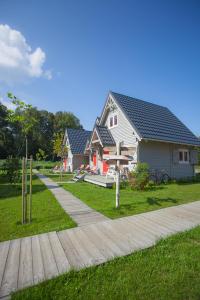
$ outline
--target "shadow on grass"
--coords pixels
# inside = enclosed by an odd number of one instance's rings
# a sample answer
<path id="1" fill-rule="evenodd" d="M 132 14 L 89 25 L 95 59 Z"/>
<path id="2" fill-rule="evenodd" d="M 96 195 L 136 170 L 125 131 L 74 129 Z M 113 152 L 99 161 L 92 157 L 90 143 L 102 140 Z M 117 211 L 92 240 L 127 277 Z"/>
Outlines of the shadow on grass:
<path id="1" fill-rule="evenodd" d="M 0 201 L 5 199 L 17 197 L 21 195 L 21 186 L 20 184 L 14 185 L 12 185 L 8 183 L 6 184 L 0 184 Z M 37 184 L 35 185 L 33 181 L 33 189 L 32 194 L 35 194 L 43 191 L 47 189 L 43 184 Z M 29 186 L 28 189 L 29 191 Z"/>
<path id="2" fill-rule="evenodd" d="M 154 191 L 166 189 L 166 186 L 162 185 L 156 185 L 148 187 L 147 187 L 143 190 L 146 191 Z"/>
<path id="3" fill-rule="evenodd" d="M 193 185 L 200 184 L 200 180 L 198 183 L 198 181 L 192 182 L 186 182 L 182 181 L 184 182 L 177 182 L 177 185 L 182 185 L 180 186 L 185 185 Z"/>
<path id="4" fill-rule="evenodd" d="M 152 197 L 148 197 L 147 199 L 147 203 L 150 205 L 155 205 L 162 206 L 162 203 L 169 202 L 173 203 L 177 203 L 177 200 L 173 198 L 167 197 L 169 198 L 162 198 Z"/>

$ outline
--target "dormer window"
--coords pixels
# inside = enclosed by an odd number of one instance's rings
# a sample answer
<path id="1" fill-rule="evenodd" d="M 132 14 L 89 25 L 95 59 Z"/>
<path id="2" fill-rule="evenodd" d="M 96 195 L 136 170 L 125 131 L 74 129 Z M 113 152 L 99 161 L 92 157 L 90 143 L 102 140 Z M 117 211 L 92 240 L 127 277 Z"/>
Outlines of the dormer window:
<path id="1" fill-rule="evenodd" d="M 114 126 L 116 126 L 118 122 L 117 114 L 116 116 L 115 114 L 114 119 Z"/>
<path id="2" fill-rule="evenodd" d="M 111 116 L 110 115 L 109 124 L 109 128 L 112 128 L 117 126 L 118 124 L 118 116 L 119 115 L 115 114 Z"/>
<path id="3" fill-rule="evenodd" d="M 110 117 L 110 127 L 113 127 L 113 117 Z"/>

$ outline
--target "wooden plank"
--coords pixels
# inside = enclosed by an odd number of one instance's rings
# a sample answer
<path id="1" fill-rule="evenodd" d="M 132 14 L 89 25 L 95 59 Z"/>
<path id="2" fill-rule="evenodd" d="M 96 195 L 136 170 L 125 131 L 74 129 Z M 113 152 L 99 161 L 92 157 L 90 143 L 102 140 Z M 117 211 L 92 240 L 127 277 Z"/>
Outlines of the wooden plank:
<path id="1" fill-rule="evenodd" d="M 33 267 L 33 278 L 34 284 L 37 284 L 42 281 L 45 280 L 45 275 L 42 256 L 40 245 L 39 236 L 37 235 L 32 237 L 32 249 Z"/>
<path id="2" fill-rule="evenodd" d="M 126 223 L 129 228 L 129 234 L 131 234 L 132 238 L 136 240 L 137 242 L 143 244 L 141 245 L 148 244 L 152 245 L 152 241 L 154 243 L 156 239 L 157 235 L 156 234 L 149 231 L 147 233 L 147 229 L 144 223 L 144 221 L 138 218 L 137 219 L 137 220 L 132 219 L 128 219 L 124 221 L 122 220 L 120 221 L 122 227 L 122 223 Z"/>
<path id="3" fill-rule="evenodd" d="M 184 216 L 184 212 L 178 211 L 177 212 L 174 208 L 174 210 L 169 211 L 165 214 L 163 214 L 165 215 L 161 217 L 167 219 L 165 220 L 170 220 L 171 223 L 176 224 L 180 229 L 180 226 L 183 226 L 183 228 L 193 225 L 194 225 L 194 221 L 190 220 L 187 216 Z"/>
<path id="4" fill-rule="evenodd" d="M 169 226 L 173 228 L 174 232 L 179 232 L 180 230 L 184 230 L 191 227 L 191 223 L 186 220 L 182 220 L 179 218 L 175 216 L 169 215 L 171 214 L 167 212 L 166 211 L 164 215 L 163 213 L 156 217 L 156 219 L 161 220 L 163 223 L 164 221 L 168 228 Z"/>
<path id="5" fill-rule="evenodd" d="M 152 216 L 154 215 L 148 216 L 147 215 L 148 220 L 151 219 L 153 223 L 154 222 L 156 228 L 156 224 L 159 224 L 170 230 L 172 234 L 179 231 L 177 225 L 178 224 L 171 223 L 169 219 L 167 220 L 159 214 L 160 215 Z"/>
<path id="6" fill-rule="evenodd" d="M 69 262 L 71 267 L 74 269 L 80 269 L 85 267 L 84 263 L 82 259 L 77 251 L 77 250 L 72 243 L 70 238 L 69 237 L 67 232 L 70 230 L 65 230 L 57 233 L 58 236 L 64 250 L 67 258 Z"/>
<path id="7" fill-rule="evenodd" d="M 19 267 L 20 247 L 20 239 L 16 239 L 11 241 L 6 264 L 2 282 L 0 293 L 0 297 L 6 296 L 13 292 L 17 290 L 18 275 Z"/>
<path id="8" fill-rule="evenodd" d="M 199 224 L 200 220 L 200 213 L 199 213 L 194 210 L 192 210 L 181 207 L 181 209 L 180 209 L 183 214 L 183 215 L 187 217 L 187 219 L 191 220 L 197 224 Z"/>
<path id="9" fill-rule="evenodd" d="M 4 272 L 7 259 L 9 249 L 10 245 L 10 241 L 5 241 L 7 242 L 1 242 L 0 245 L 0 288 L 1 286 L 1 285 L 3 277 Z"/>
<path id="10" fill-rule="evenodd" d="M 195 208 L 191 210 L 191 209 L 190 205 L 188 208 L 180 206 L 181 207 L 174 207 L 174 209 L 169 211 L 166 215 L 167 217 L 170 214 L 171 217 L 177 217 L 181 222 L 186 223 L 190 223 L 194 224 L 196 223 L 198 224 L 199 219 L 200 221 L 200 213 L 197 212 Z"/>
<path id="11" fill-rule="evenodd" d="M 48 234 L 42 234 L 40 235 L 39 236 L 40 244 L 42 255 L 44 267 L 45 275 L 46 278 L 49 279 L 53 277 L 58 275 L 58 270 L 54 256 L 54 255 L 52 251 L 50 242 L 48 236 Z"/>
<path id="12" fill-rule="evenodd" d="M 51 245 L 52 251 L 53 251 L 57 266 L 59 273 L 61 274 L 70 270 L 70 265 L 68 260 L 63 249 L 63 248 L 57 235 L 56 232 L 52 232 L 48 233 L 48 234 Z"/>
<path id="13" fill-rule="evenodd" d="M 92 226 L 95 226 L 93 225 L 89 225 L 91 226 L 86 226 L 81 228 L 82 230 L 86 235 L 92 242 L 105 258 L 107 260 L 111 259 L 115 257 L 115 253 L 113 251 L 111 246 L 107 244 L 103 237 L 102 233 L 101 232 L 97 233 L 94 230 L 93 232 Z"/>
<path id="14" fill-rule="evenodd" d="M 91 258 L 92 259 L 92 263 L 93 265 L 97 265 L 102 263 L 106 261 L 106 259 L 102 254 L 101 252 L 96 246 L 93 242 L 93 240 L 90 240 L 86 234 L 82 229 L 76 228 L 76 229 L 74 232 L 75 236 L 77 237 L 80 242 Z"/>
<path id="15" fill-rule="evenodd" d="M 21 240 L 20 261 L 19 269 L 18 282 L 18 288 L 20 289 L 25 287 L 30 286 L 33 284 L 33 279 L 32 260 L 32 252 L 31 241 L 31 237 L 27 237 L 22 239 Z"/>
<path id="16" fill-rule="evenodd" d="M 121 234 L 120 233 L 115 227 L 113 223 L 109 222 L 102 222 L 96 226 L 101 229 L 101 230 L 108 238 L 112 240 L 112 242 L 116 243 L 121 250 L 122 250 L 124 254 L 128 254 L 132 252 L 132 249 L 129 244 L 127 239 Z"/>
<path id="17" fill-rule="evenodd" d="M 137 226 L 140 227 L 146 232 L 149 236 L 153 236 L 155 239 L 156 240 L 162 238 L 160 237 L 168 236 L 171 231 L 170 231 L 163 226 L 153 223 L 152 221 L 147 218 L 146 218 L 143 216 L 141 216 L 141 217 L 137 219 Z"/>
<path id="18" fill-rule="evenodd" d="M 141 249 L 142 246 L 143 248 L 143 243 L 139 240 L 134 237 L 132 233 L 131 227 L 128 223 L 126 220 L 126 222 L 122 222 L 122 219 L 118 219 L 113 222 L 113 225 L 115 229 L 116 230 L 126 239 L 128 244 L 132 250 L 132 251 Z"/>
<path id="19" fill-rule="evenodd" d="M 141 214 L 139 219 L 142 220 L 144 220 L 144 223 L 149 229 L 152 233 L 154 232 L 160 236 L 167 236 L 173 232 L 172 229 L 167 228 L 164 224 L 154 222 L 153 217 L 149 215 Z"/>
<path id="20" fill-rule="evenodd" d="M 107 237 L 101 229 L 97 227 L 97 224 L 95 224 L 90 226 L 89 225 L 89 230 L 91 230 L 93 234 L 97 236 L 101 241 L 104 245 L 104 246 L 109 248 L 115 257 L 115 256 L 119 256 L 123 255 L 123 251 L 119 248 L 119 246 Z"/>
<path id="21" fill-rule="evenodd" d="M 76 234 L 76 228 L 74 229 L 68 230 L 67 233 L 70 239 L 73 246 L 76 250 L 76 251 L 81 259 L 81 260 L 85 267 L 92 266 L 93 263 L 91 255 L 90 255 L 84 247 L 84 243 L 83 245 L 82 241 L 78 235 Z M 80 230 L 78 227 L 77 229 Z"/>

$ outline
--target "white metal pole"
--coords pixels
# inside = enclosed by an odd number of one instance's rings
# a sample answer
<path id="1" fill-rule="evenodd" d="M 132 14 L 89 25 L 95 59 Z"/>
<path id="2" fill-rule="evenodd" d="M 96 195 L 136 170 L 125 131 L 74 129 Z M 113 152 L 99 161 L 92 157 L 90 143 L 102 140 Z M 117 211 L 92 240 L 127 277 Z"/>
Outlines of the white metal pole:
<path id="1" fill-rule="evenodd" d="M 116 208 L 119 208 L 120 202 L 120 169 L 119 171 L 120 164 L 120 160 L 117 160 L 116 171 Z M 121 142 L 117 143 L 117 155 L 120 155 L 120 143 Z"/>

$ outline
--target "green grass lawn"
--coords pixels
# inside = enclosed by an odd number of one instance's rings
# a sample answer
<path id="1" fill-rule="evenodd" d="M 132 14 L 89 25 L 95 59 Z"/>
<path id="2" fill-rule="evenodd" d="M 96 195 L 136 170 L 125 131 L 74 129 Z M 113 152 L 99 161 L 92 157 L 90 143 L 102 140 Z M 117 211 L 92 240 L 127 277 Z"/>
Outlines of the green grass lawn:
<path id="1" fill-rule="evenodd" d="M 184 300 L 200 300 L 200 226 L 190 231 L 181 234 L 175 235 L 165 240 L 160 241 L 156 246 L 133 254 L 125 257 L 116 259 L 103 265 L 82 270 L 78 272 L 73 271 L 69 273 L 43 283 L 12 295 L 12 300 L 30 300 L 59 299 L 77 300 L 81 299 L 94 300 L 107 300 L 111 299 L 126 300 Z"/>
<path id="2" fill-rule="evenodd" d="M 89 183 L 83 182 L 84 183 L 68 184 L 63 184 L 62 186 L 90 206 L 105 215 L 111 218 L 116 218 L 140 213 L 158 209 L 166 207 L 185 203 L 197 200 L 200 200 L 200 183 L 186 184 L 172 184 L 156 186 L 150 190 L 142 191 L 132 191 L 129 187 L 125 189 L 121 189 L 121 201 L 120 208 L 118 209 L 115 208 L 115 189 L 108 189 L 94 185 Z"/>
<path id="3" fill-rule="evenodd" d="M 45 186 L 39 179 L 34 176 L 33 183 L 32 215 L 33 219 L 31 224 L 21 225 L 21 185 L 10 185 L 3 176 L 0 176 L 0 241 L 18 238 L 21 237 L 28 236 L 44 232 L 52 231 L 56 231 L 77 226 L 68 215 L 64 211 L 59 204 L 53 195 Z"/>

